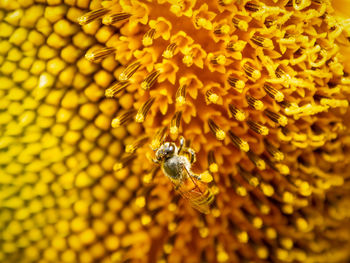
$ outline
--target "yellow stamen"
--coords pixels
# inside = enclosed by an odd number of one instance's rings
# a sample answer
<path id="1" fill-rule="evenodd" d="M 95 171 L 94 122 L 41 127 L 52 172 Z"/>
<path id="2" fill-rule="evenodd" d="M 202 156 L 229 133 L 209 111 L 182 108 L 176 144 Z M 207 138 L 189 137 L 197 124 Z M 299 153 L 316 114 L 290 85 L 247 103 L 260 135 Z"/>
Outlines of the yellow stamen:
<path id="1" fill-rule="evenodd" d="M 248 143 L 244 140 L 237 136 L 231 131 L 228 131 L 229 136 L 234 145 L 240 150 L 245 151 L 243 152 L 248 152 L 250 148 Z"/>
<path id="2" fill-rule="evenodd" d="M 261 77 L 261 74 L 259 70 L 255 69 L 249 65 L 247 64 L 249 63 L 245 63 L 243 66 L 243 69 L 246 74 L 248 77 L 250 79 L 255 82 L 257 80 Z"/>
<path id="3" fill-rule="evenodd" d="M 213 151 L 209 151 L 208 154 L 208 161 L 209 171 L 212 173 L 214 173 L 218 172 L 218 166 L 216 162 L 214 153 Z"/>
<path id="4" fill-rule="evenodd" d="M 119 80 L 122 81 L 126 81 L 138 70 L 141 65 L 140 62 L 136 61 L 127 66 L 124 70 L 119 76 Z"/>
<path id="5" fill-rule="evenodd" d="M 120 127 L 121 126 L 127 123 L 133 119 L 137 111 L 132 109 L 127 111 L 122 114 L 121 114 L 112 120 L 111 126 L 114 128 Z"/>
<path id="6" fill-rule="evenodd" d="M 235 176 L 231 174 L 229 176 L 230 183 L 232 188 L 233 188 L 237 195 L 244 197 L 247 196 L 247 190 L 244 186 L 240 184 L 235 180 Z"/>
<path id="7" fill-rule="evenodd" d="M 171 134 L 177 135 L 179 131 L 180 123 L 181 123 L 182 111 L 177 111 L 174 115 L 171 120 L 170 131 Z"/>
<path id="8" fill-rule="evenodd" d="M 142 136 L 131 144 L 126 145 L 125 150 L 126 153 L 134 153 L 137 149 L 145 144 L 149 139 L 149 137 L 147 136 Z"/>
<path id="9" fill-rule="evenodd" d="M 105 90 L 105 96 L 110 98 L 114 98 L 115 96 L 127 88 L 130 84 L 128 81 L 123 81 L 121 82 L 117 82 L 110 87 Z"/>
<path id="10" fill-rule="evenodd" d="M 232 21 L 235 27 L 238 29 L 246 32 L 248 29 L 248 23 L 244 20 L 242 20 L 238 18 L 234 17 L 233 19 L 232 17 Z"/>
<path id="11" fill-rule="evenodd" d="M 230 31 L 230 26 L 226 24 L 222 25 L 217 25 L 219 26 L 215 27 L 214 32 L 215 34 L 220 35 L 225 35 L 229 33 Z"/>
<path id="12" fill-rule="evenodd" d="M 263 182 L 260 184 L 260 188 L 261 190 L 265 195 L 269 197 L 273 195 L 275 191 L 273 187 L 270 184 Z"/>
<path id="13" fill-rule="evenodd" d="M 149 46 L 153 44 L 153 40 L 155 35 L 156 30 L 153 28 L 151 29 L 143 36 L 142 43 L 145 46 Z"/>
<path id="14" fill-rule="evenodd" d="M 226 57 L 223 55 L 222 54 L 218 55 L 214 55 L 210 53 L 208 56 L 209 59 L 212 64 L 217 65 L 225 65 L 226 61 Z"/>
<path id="15" fill-rule="evenodd" d="M 255 176 L 241 167 L 239 164 L 237 167 L 240 175 L 251 185 L 254 187 L 258 186 L 259 184 L 259 179 Z"/>
<path id="16" fill-rule="evenodd" d="M 215 136 L 218 140 L 224 140 L 226 136 L 224 131 L 220 128 L 217 125 L 213 120 L 209 118 L 208 123 L 210 129 Z"/>
<path id="17" fill-rule="evenodd" d="M 269 96 L 278 102 L 282 102 L 284 98 L 284 94 L 280 91 L 270 86 L 271 85 L 264 84 L 264 89 Z"/>
<path id="18" fill-rule="evenodd" d="M 247 94 L 246 93 L 246 98 L 249 105 L 253 108 L 257 110 L 262 110 L 264 106 L 263 102 L 260 100 L 256 99 L 253 97 Z"/>
<path id="19" fill-rule="evenodd" d="M 151 107 L 155 100 L 155 98 L 150 98 L 145 102 L 139 110 L 135 117 L 135 121 L 140 123 L 144 122 L 145 119 Z"/>
<path id="20" fill-rule="evenodd" d="M 167 128 L 165 127 L 161 127 L 163 128 L 159 128 L 154 137 L 150 145 L 152 149 L 153 150 L 157 150 L 163 142 L 165 140 Z"/>
<path id="21" fill-rule="evenodd" d="M 107 25 L 111 25 L 123 20 L 127 19 L 132 15 L 124 12 L 122 12 L 120 13 L 110 14 L 103 17 L 102 22 L 103 24 Z"/>
<path id="22" fill-rule="evenodd" d="M 104 47 L 106 48 L 102 48 L 95 50 L 87 52 L 85 56 L 86 59 L 92 62 L 96 62 L 112 54 L 116 51 L 116 49 L 111 47 Z"/>
<path id="23" fill-rule="evenodd" d="M 267 127 L 256 122 L 251 120 L 247 120 L 247 123 L 251 130 L 253 130 L 255 132 L 264 136 L 268 135 L 269 131 L 269 129 Z"/>
<path id="24" fill-rule="evenodd" d="M 264 140 L 264 141 L 266 148 L 267 152 L 277 161 L 279 161 L 277 162 L 283 161 L 284 157 L 284 155 L 281 151 L 271 144 L 268 140 Z"/>
<path id="25" fill-rule="evenodd" d="M 237 52 L 241 52 L 245 47 L 247 43 L 247 42 L 240 40 L 239 40 L 235 42 L 232 41 L 228 42 L 226 48 L 228 51 Z"/>
<path id="26" fill-rule="evenodd" d="M 241 110 L 231 104 L 229 104 L 229 110 L 232 116 L 233 117 L 237 120 L 240 121 L 244 121 L 246 117 L 245 113 Z"/>
<path id="27" fill-rule="evenodd" d="M 160 74 L 159 71 L 154 71 L 151 73 L 142 81 L 141 86 L 142 89 L 147 90 L 149 89 L 154 85 L 158 78 Z"/>
<path id="28" fill-rule="evenodd" d="M 208 90 L 206 93 L 206 99 L 207 103 L 212 103 L 216 104 L 219 98 L 219 96 L 211 91 L 212 90 Z"/>
<path id="29" fill-rule="evenodd" d="M 89 23 L 103 16 L 109 12 L 111 10 L 109 10 L 105 8 L 100 8 L 87 13 L 77 19 L 79 24 L 82 25 L 88 24 Z"/>
<path id="30" fill-rule="evenodd" d="M 231 87 L 232 87 L 237 91 L 241 94 L 245 86 L 245 83 L 243 81 L 236 78 L 232 75 L 230 75 L 227 80 Z"/>
<path id="31" fill-rule="evenodd" d="M 163 53 L 162 56 L 167 59 L 171 59 L 174 55 L 175 51 L 177 47 L 177 44 L 176 43 L 172 43 L 170 44 L 169 44 Z"/>
<path id="32" fill-rule="evenodd" d="M 261 47 L 270 49 L 274 48 L 274 46 L 272 40 L 270 39 L 255 35 L 251 38 L 251 40 L 252 42 Z"/>
<path id="33" fill-rule="evenodd" d="M 247 152 L 247 154 L 248 157 L 256 167 L 260 170 L 265 170 L 266 168 L 266 162 L 253 152 L 251 151 Z"/>
<path id="34" fill-rule="evenodd" d="M 273 121 L 278 124 L 282 126 L 286 126 L 288 123 L 288 118 L 285 116 L 274 112 L 268 109 L 267 108 L 264 112 L 264 114 L 268 117 Z"/>
<path id="35" fill-rule="evenodd" d="M 176 103 L 180 105 L 183 105 L 185 103 L 186 99 L 186 89 L 187 85 L 185 84 L 182 85 L 181 84 L 176 93 Z"/>
<path id="36" fill-rule="evenodd" d="M 113 165 L 113 170 L 116 171 L 118 171 L 124 168 L 134 160 L 137 156 L 138 155 L 129 155 L 127 156 L 122 158 L 119 162 L 115 163 L 114 167 Z"/>
<path id="37" fill-rule="evenodd" d="M 155 176 L 159 169 L 159 167 L 153 167 L 151 171 L 144 175 L 142 179 L 143 183 L 148 184 L 150 184 L 153 180 L 154 176 Z M 152 149 L 154 150 L 153 147 Z"/>
<path id="38" fill-rule="evenodd" d="M 261 6 L 255 3 L 249 2 L 247 4 L 246 2 L 245 9 L 246 9 L 250 11 L 255 12 L 259 11 L 261 8 Z"/>

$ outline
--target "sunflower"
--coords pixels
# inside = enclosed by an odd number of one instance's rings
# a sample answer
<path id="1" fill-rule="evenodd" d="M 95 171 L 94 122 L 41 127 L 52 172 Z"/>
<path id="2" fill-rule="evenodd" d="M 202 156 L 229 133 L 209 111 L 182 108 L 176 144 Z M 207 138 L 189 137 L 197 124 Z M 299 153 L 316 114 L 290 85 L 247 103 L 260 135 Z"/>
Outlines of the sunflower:
<path id="1" fill-rule="evenodd" d="M 346 2 L 319 0 L 264 1 L 230 0 L 206 1 L 184 0 L 139 1 L 135 0 L 109 1 L 6 1 L 0 2 L 0 95 L 1 155 L 0 261 L 11 262 L 331 262 L 344 262 L 350 259 L 348 248 L 350 240 L 348 202 L 349 157 L 348 102 L 350 87 L 349 48 L 350 26 Z M 172 184 L 152 161 L 155 152 L 164 141 L 178 142 L 182 135 L 196 154 L 196 160 L 191 169 L 197 174 L 211 174 L 208 186 L 216 196 L 209 214 L 200 214 L 174 191 Z"/>

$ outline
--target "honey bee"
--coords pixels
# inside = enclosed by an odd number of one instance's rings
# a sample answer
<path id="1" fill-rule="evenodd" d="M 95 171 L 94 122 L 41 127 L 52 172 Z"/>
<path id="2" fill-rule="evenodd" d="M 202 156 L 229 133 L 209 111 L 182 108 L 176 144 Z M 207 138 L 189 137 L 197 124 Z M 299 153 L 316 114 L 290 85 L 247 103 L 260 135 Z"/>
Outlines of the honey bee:
<path id="1" fill-rule="evenodd" d="M 196 159 L 194 150 L 185 146 L 185 140 L 182 136 L 180 139 L 180 147 L 178 147 L 172 142 L 166 142 L 161 145 L 156 152 L 154 162 L 160 165 L 163 172 L 172 182 L 176 191 L 183 197 L 189 201 L 192 207 L 203 213 L 208 214 L 210 211 L 210 204 L 214 201 L 214 196 L 206 183 L 201 180 L 201 175 L 194 174 L 191 170 L 191 166 L 195 161 Z"/>

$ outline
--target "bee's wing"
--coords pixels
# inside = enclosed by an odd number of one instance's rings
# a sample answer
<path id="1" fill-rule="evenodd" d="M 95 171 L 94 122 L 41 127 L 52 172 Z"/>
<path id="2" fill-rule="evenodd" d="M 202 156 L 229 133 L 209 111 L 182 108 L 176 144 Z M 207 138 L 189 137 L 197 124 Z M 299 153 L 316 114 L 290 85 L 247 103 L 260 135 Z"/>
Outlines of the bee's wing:
<path id="1" fill-rule="evenodd" d="M 173 184 L 175 185 L 175 189 L 180 195 L 186 199 L 191 203 L 192 207 L 196 209 L 202 213 L 208 214 L 210 212 L 210 208 L 209 206 L 213 200 L 215 198 L 214 197 L 210 190 L 205 183 L 199 181 L 189 174 L 189 173 L 185 167 L 184 169 L 188 174 L 188 178 L 187 178 L 183 181 L 177 184 Z M 186 180 L 190 180 L 192 182 L 186 182 Z"/>

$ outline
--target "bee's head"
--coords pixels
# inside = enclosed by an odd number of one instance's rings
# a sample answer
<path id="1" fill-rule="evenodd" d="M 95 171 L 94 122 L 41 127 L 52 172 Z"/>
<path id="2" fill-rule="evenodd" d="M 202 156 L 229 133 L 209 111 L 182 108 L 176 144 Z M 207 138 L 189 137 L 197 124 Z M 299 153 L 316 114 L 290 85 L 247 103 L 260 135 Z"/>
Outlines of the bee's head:
<path id="1" fill-rule="evenodd" d="M 173 156 L 177 152 L 177 148 L 175 144 L 173 143 L 167 142 L 163 144 L 162 144 L 155 154 L 157 161 L 161 161 L 169 158 Z"/>

